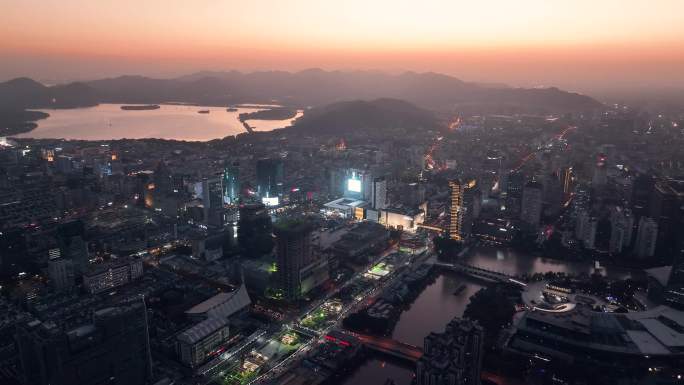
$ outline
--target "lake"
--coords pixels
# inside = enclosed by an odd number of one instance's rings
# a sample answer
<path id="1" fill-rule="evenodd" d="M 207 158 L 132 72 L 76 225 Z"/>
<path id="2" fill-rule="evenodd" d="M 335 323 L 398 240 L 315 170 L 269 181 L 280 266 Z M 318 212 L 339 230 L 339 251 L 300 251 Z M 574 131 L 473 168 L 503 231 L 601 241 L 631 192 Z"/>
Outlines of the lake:
<path id="1" fill-rule="evenodd" d="M 208 141 L 247 132 L 238 118 L 240 113 L 260 111 L 264 109 L 257 106 L 240 107 L 234 112 L 228 112 L 225 107 L 214 107 L 162 104 L 157 110 L 121 110 L 122 104 L 101 104 L 94 107 L 70 109 L 46 109 L 42 111 L 51 115 L 47 118 L 36 122 L 38 127 L 31 131 L 13 136 L 17 138 L 53 139 L 58 138 L 76 140 L 101 140 L 154 138 L 193 141 Z M 295 118 L 286 120 L 248 120 L 247 123 L 256 131 L 267 131 L 291 125 L 292 121 L 303 115 L 299 110 Z M 199 114 L 199 110 L 209 110 L 209 113 Z"/>

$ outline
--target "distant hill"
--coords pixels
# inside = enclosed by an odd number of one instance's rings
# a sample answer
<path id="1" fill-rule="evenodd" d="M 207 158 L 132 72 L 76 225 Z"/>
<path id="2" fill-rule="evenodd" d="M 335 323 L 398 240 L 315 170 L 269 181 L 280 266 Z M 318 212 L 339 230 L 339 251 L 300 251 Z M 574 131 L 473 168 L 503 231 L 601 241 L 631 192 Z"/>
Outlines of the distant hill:
<path id="1" fill-rule="evenodd" d="M 28 78 L 17 78 L 0 84 L 0 109 L 5 111 L 10 110 L 21 110 L 29 108 L 69 108 L 91 106 L 98 104 L 98 96 L 96 91 L 86 84 L 77 82 L 64 85 L 60 85 L 48 87 Z"/>
<path id="2" fill-rule="evenodd" d="M 362 132 L 369 134 L 395 134 L 406 129 L 413 131 L 423 129 L 434 129 L 438 127 L 438 122 L 433 113 L 401 100 L 384 98 L 371 101 L 363 101 L 359 100 L 353 101 L 339 102 L 309 110 L 287 130 L 309 134 L 327 134 L 336 135 Z"/>
<path id="3" fill-rule="evenodd" d="M 428 109 L 443 111 L 471 109 L 487 112 L 567 112 L 586 111 L 598 108 L 602 105 L 590 97 L 553 88 L 533 89 L 513 88 L 498 84 L 483 84 L 466 82 L 444 74 L 407 72 L 396 75 L 373 71 L 324 71 L 317 68 L 293 73 L 281 71 L 243 73 L 235 71 L 223 72 L 202 72 L 173 79 L 157 79 L 138 76 L 126 76 L 48 87 L 27 78 L 19 78 L 0 84 L 0 104 L 23 108 L 48 107 L 66 108 L 74 106 L 91 105 L 103 102 L 130 103 L 144 103 L 183 102 L 201 104 L 223 105 L 241 103 L 269 103 L 276 102 L 290 106 L 319 106 L 346 100 L 388 98 L 402 99 Z"/>

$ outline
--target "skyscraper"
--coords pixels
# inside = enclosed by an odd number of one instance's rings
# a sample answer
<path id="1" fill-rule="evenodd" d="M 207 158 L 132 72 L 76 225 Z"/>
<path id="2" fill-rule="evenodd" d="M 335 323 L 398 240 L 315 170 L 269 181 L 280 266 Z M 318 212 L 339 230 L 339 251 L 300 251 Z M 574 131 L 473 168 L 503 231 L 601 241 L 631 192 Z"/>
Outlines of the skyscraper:
<path id="1" fill-rule="evenodd" d="M 631 201 L 633 213 L 637 220 L 643 216 L 649 216 L 649 205 L 655 182 L 652 176 L 646 174 L 642 174 L 635 178 L 633 185 Z"/>
<path id="2" fill-rule="evenodd" d="M 611 232 L 609 248 L 610 253 L 617 254 L 621 253 L 622 251 L 630 246 L 633 233 L 634 219 L 629 209 L 624 209 L 620 207 L 616 207 L 612 210 L 610 219 L 611 223 Z"/>
<path id="3" fill-rule="evenodd" d="M 460 180 L 449 180 L 450 194 L 450 211 L 449 234 L 449 238 L 456 240 L 463 240 L 463 233 L 462 231 L 466 208 L 465 209 L 463 199 L 466 185 L 462 184 Z"/>
<path id="4" fill-rule="evenodd" d="M 506 211 L 509 213 L 510 217 L 519 218 L 521 210 L 523 188 L 525 179 L 523 174 L 517 170 L 509 174 L 506 189 L 506 199 L 505 203 Z"/>
<path id="5" fill-rule="evenodd" d="M 224 203 L 229 204 L 237 204 L 240 196 L 239 169 L 239 163 L 233 162 L 232 164 L 224 169 L 222 176 L 223 197 Z"/>
<path id="6" fill-rule="evenodd" d="M 657 251 L 662 255 L 677 253 L 677 226 L 681 221 L 682 210 L 680 209 L 684 204 L 684 180 L 670 179 L 661 179 L 656 182 L 652 193 L 650 197 L 649 208 L 649 217 L 653 219 L 658 225 L 658 230 Z"/>
<path id="7" fill-rule="evenodd" d="M 570 194 L 573 190 L 574 186 L 573 179 L 574 176 L 572 167 L 562 167 L 559 173 L 559 179 L 564 194 L 566 195 Z"/>
<path id="8" fill-rule="evenodd" d="M 218 227 L 222 226 L 223 196 L 222 179 L 217 176 L 213 176 L 215 177 L 202 179 L 202 198 L 204 210 L 204 219 L 207 224 Z"/>
<path id="9" fill-rule="evenodd" d="M 277 265 L 280 287 L 286 300 L 295 301 L 301 298 L 302 292 L 302 269 L 313 261 L 312 246 L 312 242 L 311 238 L 313 227 L 307 220 L 286 218 L 282 220 L 274 225 L 274 233 L 276 237 L 276 251 Z"/>
<path id="10" fill-rule="evenodd" d="M 444 333 L 430 333 L 424 340 L 424 354 L 418 361 L 416 367 L 416 385 L 455 385 L 464 384 L 475 385 L 480 384 L 481 371 L 483 354 L 483 344 L 484 332 L 477 322 L 467 319 L 454 318 L 446 327 Z"/>
<path id="11" fill-rule="evenodd" d="M 523 189 L 521 212 L 521 219 L 524 225 L 525 225 L 532 230 L 537 230 L 540 224 L 543 201 L 543 186 L 539 183 L 535 181 L 526 183 Z"/>
<path id="12" fill-rule="evenodd" d="M 251 204 L 242 204 L 239 208 L 239 216 L 237 232 L 238 244 L 244 256 L 250 258 L 256 258 L 265 254 L 271 252 L 273 246 L 272 235 L 272 224 L 271 219 L 264 204 L 260 203 L 253 203 Z"/>
<path id="13" fill-rule="evenodd" d="M 372 185 L 372 209 L 378 210 L 387 208 L 387 182 L 384 177 L 374 178 Z"/>
<path id="14" fill-rule="evenodd" d="M 596 189 L 597 188 L 601 188 L 605 186 L 607 182 L 607 168 L 606 161 L 607 159 L 605 154 L 599 154 L 595 165 L 591 184 L 592 188 Z"/>
<path id="15" fill-rule="evenodd" d="M 283 193 L 284 173 L 283 163 L 281 159 L 269 158 L 257 160 L 256 169 L 257 194 L 261 199 L 268 198 L 276 199 L 273 202 L 277 204 Z"/>
<path id="16" fill-rule="evenodd" d="M 85 227 L 83 221 L 76 220 L 59 225 L 57 229 L 57 239 L 61 257 L 72 261 L 75 272 L 81 274 L 86 272 L 89 264 L 89 255 L 87 243 L 85 239 Z"/>
<path id="17" fill-rule="evenodd" d="M 598 224 L 598 219 L 590 214 L 587 210 L 581 210 L 577 216 L 575 227 L 575 234 L 577 239 L 582 242 L 583 246 L 587 249 L 595 249 L 596 236 Z"/>
<path id="18" fill-rule="evenodd" d="M 658 232 L 659 231 L 657 222 L 651 218 L 645 217 L 641 217 L 639 221 L 636 240 L 635 243 L 634 252 L 636 256 L 642 258 L 651 257 L 655 254 Z"/>

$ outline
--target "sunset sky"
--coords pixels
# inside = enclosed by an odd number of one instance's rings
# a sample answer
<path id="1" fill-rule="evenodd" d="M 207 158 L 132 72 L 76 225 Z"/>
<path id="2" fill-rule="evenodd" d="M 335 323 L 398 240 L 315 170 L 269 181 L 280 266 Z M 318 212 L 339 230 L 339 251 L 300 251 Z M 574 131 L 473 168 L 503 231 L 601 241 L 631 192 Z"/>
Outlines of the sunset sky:
<path id="1" fill-rule="evenodd" d="M 606 87 L 684 87 L 684 0 L 414 0 L 349 0 L 339 1 L 317 0 L 197 0 L 193 1 L 163 0 L 130 1 L 118 0 L 75 1 L 71 0 L 0 0 L 0 81 L 23 75 L 47 81 L 60 81 L 130 74 L 172 76 L 200 70 L 297 70 L 314 67 L 329 69 L 361 69 L 433 71 L 446 73 L 471 81 L 502 82 L 520 86 L 552 85 L 578 90 Z"/>

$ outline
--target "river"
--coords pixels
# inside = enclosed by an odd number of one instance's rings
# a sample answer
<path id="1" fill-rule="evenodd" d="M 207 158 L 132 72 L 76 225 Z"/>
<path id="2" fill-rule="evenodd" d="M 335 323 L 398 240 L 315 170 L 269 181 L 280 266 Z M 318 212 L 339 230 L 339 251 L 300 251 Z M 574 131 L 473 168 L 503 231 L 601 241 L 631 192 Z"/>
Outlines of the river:
<path id="1" fill-rule="evenodd" d="M 239 113 L 259 111 L 265 109 L 258 106 L 239 107 L 233 112 L 228 112 L 225 107 L 214 107 L 162 104 L 157 110 L 121 110 L 121 104 L 101 104 L 95 107 L 68 109 L 54 109 L 40 110 L 51 115 L 47 118 L 36 122 L 38 126 L 34 130 L 13 136 L 19 138 L 33 138 L 37 139 L 58 138 L 77 140 L 101 140 L 155 138 L 194 141 L 205 141 L 245 133 L 245 128 L 238 118 Z M 254 131 L 267 131 L 291 125 L 293 119 L 285 120 L 248 120 L 247 122 Z M 294 118 L 299 118 L 303 114 L 300 110 Z M 210 113 L 197 113 L 201 110 L 208 110 Z"/>
<path id="2" fill-rule="evenodd" d="M 441 332 L 446 324 L 453 318 L 462 315 L 472 295 L 484 286 L 483 282 L 455 273 L 446 273 L 439 276 L 422 291 L 406 311 L 402 312 L 391 336 L 396 340 L 417 346 L 423 346 L 423 338 L 431 332 Z M 594 270 L 591 262 L 572 261 L 568 262 L 521 254 L 509 249 L 484 246 L 477 246 L 464 258 L 464 262 L 474 265 L 515 275 L 526 273 L 563 272 L 574 274 L 590 273 Z M 341 383 L 345 385 L 383 385 L 387 378 L 392 378 L 397 385 L 409 385 L 413 378 L 414 368 L 402 362 L 377 355 L 371 355 L 365 362 L 353 371 Z M 627 269 L 608 267 L 606 271 L 607 275 L 614 278 L 625 278 L 634 272 Z M 454 291 L 461 283 L 467 286 L 461 293 L 454 295 Z"/>

